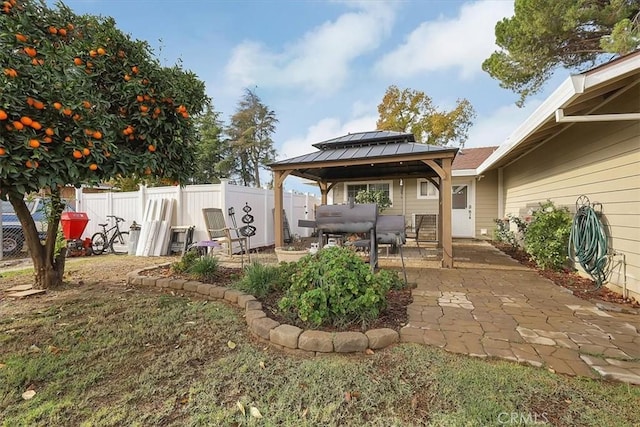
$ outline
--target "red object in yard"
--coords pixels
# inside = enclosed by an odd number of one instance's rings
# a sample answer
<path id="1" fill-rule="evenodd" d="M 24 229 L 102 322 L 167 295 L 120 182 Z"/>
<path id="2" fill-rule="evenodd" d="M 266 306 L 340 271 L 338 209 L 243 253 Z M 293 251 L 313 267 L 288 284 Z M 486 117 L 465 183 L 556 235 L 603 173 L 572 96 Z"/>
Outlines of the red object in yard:
<path id="1" fill-rule="evenodd" d="M 89 220 L 87 214 L 82 212 L 63 212 L 60 220 L 62 227 L 63 234 L 65 239 L 70 240 L 75 239 L 79 239 L 84 231 Z"/>

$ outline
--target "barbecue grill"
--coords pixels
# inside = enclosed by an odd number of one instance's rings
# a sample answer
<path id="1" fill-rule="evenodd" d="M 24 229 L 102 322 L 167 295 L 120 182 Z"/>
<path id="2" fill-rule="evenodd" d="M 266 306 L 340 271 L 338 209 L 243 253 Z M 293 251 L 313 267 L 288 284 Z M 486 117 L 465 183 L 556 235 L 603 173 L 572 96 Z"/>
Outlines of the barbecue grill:
<path id="1" fill-rule="evenodd" d="M 361 240 L 355 245 L 361 247 L 369 247 L 370 264 L 373 271 L 377 265 L 377 250 L 376 225 L 378 217 L 376 204 L 350 204 L 346 205 L 321 205 L 316 208 L 316 226 L 318 230 L 319 240 L 321 248 L 327 234 L 341 234 L 364 233 L 368 234 L 368 239 Z"/>

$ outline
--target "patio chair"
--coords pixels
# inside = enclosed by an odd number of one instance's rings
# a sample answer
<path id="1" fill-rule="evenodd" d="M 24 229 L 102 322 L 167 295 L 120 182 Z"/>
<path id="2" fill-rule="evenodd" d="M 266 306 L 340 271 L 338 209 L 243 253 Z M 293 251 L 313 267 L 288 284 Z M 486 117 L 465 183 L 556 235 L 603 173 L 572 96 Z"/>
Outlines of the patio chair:
<path id="1" fill-rule="evenodd" d="M 240 246 L 241 255 L 246 251 L 250 260 L 250 256 L 248 250 L 248 239 L 240 234 L 238 229 L 228 227 L 222 209 L 218 208 L 204 208 L 202 209 L 207 231 L 210 240 L 225 246 L 228 255 L 233 256 L 233 244 L 237 242 Z M 235 236 L 231 234 L 234 232 Z"/>

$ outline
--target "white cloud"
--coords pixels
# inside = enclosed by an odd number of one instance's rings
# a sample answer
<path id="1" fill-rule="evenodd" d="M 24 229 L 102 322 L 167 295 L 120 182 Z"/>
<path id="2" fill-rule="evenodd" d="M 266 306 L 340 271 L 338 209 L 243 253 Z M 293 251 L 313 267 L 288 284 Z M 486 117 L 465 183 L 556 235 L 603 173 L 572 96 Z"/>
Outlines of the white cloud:
<path id="1" fill-rule="evenodd" d="M 390 31 L 395 18 L 395 5 L 387 2 L 356 2 L 347 5 L 358 10 L 343 14 L 333 21 L 328 21 L 307 32 L 299 39 L 279 52 L 270 47 L 254 41 L 246 41 L 235 47 L 225 70 L 228 79 L 235 85 L 248 86 L 256 84 L 260 86 L 298 88 L 315 93 L 332 93 L 341 88 L 349 76 L 349 68 L 354 59 L 377 48 L 382 40 Z"/>
<path id="2" fill-rule="evenodd" d="M 473 147 L 496 146 L 503 144 L 508 137 L 529 117 L 542 102 L 540 99 L 532 99 L 527 101 L 526 107 L 520 108 L 513 104 L 503 106 L 487 115 L 479 115 L 474 126 L 470 130 L 468 139 L 465 144 L 466 147 Z"/>
<path id="3" fill-rule="evenodd" d="M 376 65 L 378 71 L 391 77 L 405 77 L 424 72 L 459 68 L 461 77 L 468 78 L 481 71 L 481 63 L 496 49 L 494 28 L 497 21 L 513 15 L 513 0 L 484 0 L 476 2 L 463 4 L 457 17 L 450 19 L 441 19 L 437 21 L 424 22 L 409 34 L 405 42 L 396 49 L 383 57 Z"/>
<path id="4" fill-rule="evenodd" d="M 305 136 L 292 138 L 283 142 L 282 146 L 278 150 L 280 159 L 290 158 L 317 151 L 313 144 L 344 135 L 350 133 L 360 132 L 374 130 L 376 127 L 377 116 L 360 116 L 351 119 L 343 124 L 339 118 L 330 117 L 322 119 L 308 128 Z"/>

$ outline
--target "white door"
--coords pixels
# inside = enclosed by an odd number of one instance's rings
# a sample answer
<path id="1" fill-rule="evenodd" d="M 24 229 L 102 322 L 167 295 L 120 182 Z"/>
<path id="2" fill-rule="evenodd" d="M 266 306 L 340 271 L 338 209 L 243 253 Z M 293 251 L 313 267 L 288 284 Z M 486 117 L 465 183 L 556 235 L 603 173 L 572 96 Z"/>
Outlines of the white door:
<path id="1" fill-rule="evenodd" d="M 458 183 L 452 185 L 452 233 L 453 237 L 474 237 L 472 204 L 471 189 L 471 185 L 468 183 Z"/>

